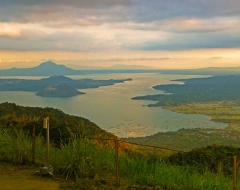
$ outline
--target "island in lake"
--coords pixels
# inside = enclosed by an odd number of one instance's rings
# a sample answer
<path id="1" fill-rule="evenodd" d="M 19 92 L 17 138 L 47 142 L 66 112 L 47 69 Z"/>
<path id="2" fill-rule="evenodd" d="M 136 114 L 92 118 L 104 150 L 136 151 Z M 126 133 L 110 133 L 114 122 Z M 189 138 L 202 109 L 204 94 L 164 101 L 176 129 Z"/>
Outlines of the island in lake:
<path id="1" fill-rule="evenodd" d="M 85 94 L 84 92 L 80 92 L 75 89 L 72 87 L 64 83 L 63 84 L 50 86 L 46 87 L 45 89 L 41 91 L 36 94 L 37 96 L 50 97 L 69 97 L 76 96 L 81 94 Z"/>
<path id="2" fill-rule="evenodd" d="M 133 79 L 124 79 L 116 80 L 112 79 L 108 80 L 102 80 L 84 79 L 74 80 L 70 78 L 60 75 L 62 76 L 54 76 L 47 78 L 43 78 L 39 80 L 14 79 L 0 79 L 0 91 L 27 91 L 38 92 L 36 95 L 48 97 L 69 97 L 78 95 L 82 94 L 86 94 L 85 93 L 77 91 L 76 89 L 80 89 L 97 88 L 101 86 L 106 86 L 113 85 L 117 83 L 122 83 L 126 81 L 130 81 Z"/>

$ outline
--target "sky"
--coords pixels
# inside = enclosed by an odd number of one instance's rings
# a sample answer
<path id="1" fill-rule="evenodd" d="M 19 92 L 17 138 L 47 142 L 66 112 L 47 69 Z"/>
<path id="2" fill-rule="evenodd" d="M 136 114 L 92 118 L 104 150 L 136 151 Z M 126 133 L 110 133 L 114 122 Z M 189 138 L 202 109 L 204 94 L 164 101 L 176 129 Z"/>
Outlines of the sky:
<path id="1" fill-rule="evenodd" d="M 5 69 L 15 67 L 20 68 L 36 66 L 45 61 L 51 60 L 59 64 L 69 65 L 98 66 L 106 67 L 118 64 L 133 65 L 139 65 L 169 69 L 199 68 L 210 67 L 235 67 L 240 66 L 240 0 L 234 0 L 10 0 L 0 0 L 0 68 Z"/>

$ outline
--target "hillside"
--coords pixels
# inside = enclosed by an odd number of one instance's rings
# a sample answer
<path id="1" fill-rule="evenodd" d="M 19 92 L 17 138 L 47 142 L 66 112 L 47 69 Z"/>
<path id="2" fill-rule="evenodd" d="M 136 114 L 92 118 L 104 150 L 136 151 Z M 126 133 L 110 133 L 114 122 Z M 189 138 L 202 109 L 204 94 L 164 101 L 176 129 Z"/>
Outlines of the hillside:
<path id="1" fill-rule="evenodd" d="M 174 81 L 180 81 L 185 83 L 182 85 L 173 84 L 163 85 L 159 85 L 152 87 L 157 90 L 161 90 L 169 94 L 161 94 L 142 96 L 131 98 L 137 100 L 153 100 L 158 102 L 150 106 L 178 105 L 185 104 L 195 102 L 199 102 L 226 101 L 240 101 L 240 88 L 237 87 L 240 86 L 240 75 L 230 75 L 228 76 L 215 76 L 207 78 L 200 78 L 186 79 L 182 80 L 180 79 Z"/>
<path id="2" fill-rule="evenodd" d="M 27 107 L 20 106 L 8 102 L 0 104 L 0 127 L 9 127 L 22 128 L 27 131 L 31 131 L 34 125 L 36 128 L 37 135 L 41 133 L 41 132 L 46 133 L 42 128 L 43 122 L 43 118 L 48 117 L 50 118 L 50 129 L 51 139 L 57 143 L 62 140 L 70 138 L 72 134 L 80 134 L 83 136 L 96 137 L 100 136 L 104 137 L 115 138 L 115 136 L 109 133 L 102 129 L 98 126 L 87 119 L 81 117 L 73 116 L 66 114 L 60 110 L 52 108 Z"/>

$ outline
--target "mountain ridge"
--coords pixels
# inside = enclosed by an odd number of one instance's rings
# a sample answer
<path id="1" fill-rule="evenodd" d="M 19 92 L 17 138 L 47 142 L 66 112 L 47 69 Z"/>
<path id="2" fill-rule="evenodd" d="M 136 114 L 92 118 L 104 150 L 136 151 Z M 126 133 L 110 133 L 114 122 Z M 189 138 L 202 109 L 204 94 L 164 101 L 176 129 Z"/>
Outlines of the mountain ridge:
<path id="1" fill-rule="evenodd" d="M 191 75 L 233 75 L 240 74 L 240 67 L 211 67 L 196 69 L 182 69 L 178 70 L 170 69 L 160 69 L 155 67 L 151 67 L 135 65 L 123 65 L 119 64 L 108 67 L 102 67 L 80 66 L 72 65 L 72 68 L 50 61 L 46 61 L 48 62 L 44 62 L 37 66 L 28 68 L 16 68 L 6 69 L 0 70 L 0 76 L 42 76 L 65 75 L 74 75 L 97 74 L 103 74 L 126 73 L 151 73 L 168 74 Z M 81 70 L 72 69 L 74 68 L 80 69 Z"/>
<path id="2" fill-rule="evenodd" d="M 0 70 L 0 76 L 44 76 L 61 75 L 72 75 L 77 74 L 76 70 L 68 68 L 64 65 L 60 65 L 55 63 L 51 61 L 47 61 L 49 62 L 44 62 L 39 65 L 35 67 L 27 68 L 15 68 Z"/>

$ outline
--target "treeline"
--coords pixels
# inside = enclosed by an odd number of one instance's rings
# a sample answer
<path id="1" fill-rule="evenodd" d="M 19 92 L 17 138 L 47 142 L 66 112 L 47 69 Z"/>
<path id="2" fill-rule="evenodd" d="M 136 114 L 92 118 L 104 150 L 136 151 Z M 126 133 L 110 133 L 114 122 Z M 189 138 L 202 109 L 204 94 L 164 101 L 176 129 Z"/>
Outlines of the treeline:
<path id="1" fill-rule="evenodd" d="M 229 76 L 216 76 L 208 78 L 195 78 L 191 79 L 177 80 L 178 81 L 182 81 L 186 83 L 183 85 L 172 84 L 166 85 L 159 85 L 152 87 L 155 89 L 164 91 L 171 94 L 164 94 L 150 95 L 131 98 L 137 100 L 153 100 L 158 102 L 155 106 L 173 105 L 177 105 L 189 103 L 194 102 L 205 102 L 220 101 L 227 100 L 236 101 L 240 101 L 240 88 L 238 88 L 240 85 L 240 75 L 233 75 Z"/>
<path id="2" fill-rule="evenodd" d="M 8 102 L 0 104 L 0 127 L 22 129 L 30 134 L 34 126 L 36 127 L 36 135 L 42 134 L 44 137 L 47 130 L 43 130 L 43 118 L 49 117 L 50 127 L 50 137 L 53 142 L 58 143 L 62 141 L 66 141 L 74 135 L 93 137 L 115 137 L 114 135 L 109 133 L 105 131 L 95 124 L 87 119 L 81 117 L 73 116 L 66 114 L 60 110 L 52 108 L 28 107 L 19 106 L 13 103 L 6 103 Z"/>
<path id="3" fill-rule="evenodd" d="M 225 175 L 232 175 L 233 171 L 233 156 L 238 156 L 236 157 L 240 158 L 240 148 L 238 148 L 231 146 L 215 145 L 211 145 L 213 146 L 210 146 L 199 148 L 194 149 L 188 152 L 181 152 L 172 155 L 168 158 L 171 164 L 175 165 L 186 166 L 191 166 L 195 169 L 202 173 L 206 172 L 221 173 L 221 172 Z"/>

